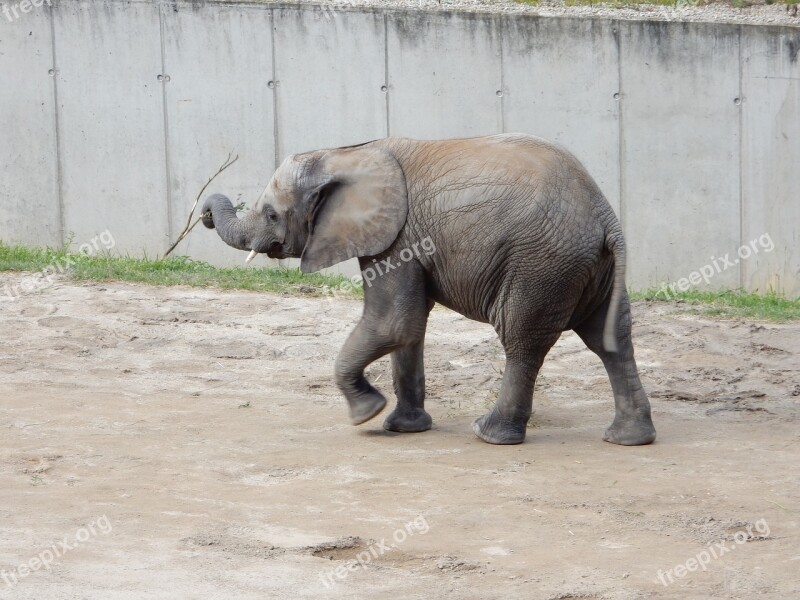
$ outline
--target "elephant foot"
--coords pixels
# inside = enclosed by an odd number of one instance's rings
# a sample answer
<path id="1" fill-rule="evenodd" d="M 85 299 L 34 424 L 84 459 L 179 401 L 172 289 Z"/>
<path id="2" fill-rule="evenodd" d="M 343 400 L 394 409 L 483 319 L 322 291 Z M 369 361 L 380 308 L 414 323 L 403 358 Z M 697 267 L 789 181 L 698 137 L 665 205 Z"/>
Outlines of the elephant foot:
<path id="1" fill-rule="evenodd" d="M 388 431 L 406 433 L 424 432 L 430 429 L 432 425 L 432 417 L 423 409 L 417 408 L 400 412 L 396 408 L 384 421 L 383 428 Z"/>
<path id="2" fill-rule="evenodd" d="M 504 445 L 520 444 L 525 440 L 527 424 L 527 419 L 523 422 L 507 418 L 500 415 L 498 411 L 495 409 L 473 422 L 473 429 L 476 435 L 482 440 L 491 444 Z"/>
<path id="3" fill-rule="evenodd" d="M 615 418 L 614 422 L 608 427 L 603 436 L 603 440 L 612 443 L 625 446 L 646 445 L 652 443 L 656 437 L 656 432 L 651 419 L 649 415 L 637 418 L 629 417 L 623 419 L 619 418 Z"/>
<path id="4" fill-rule="evenodd" d="M 386 405 L 386 400 L 380 392 L 375 391 L 373 393 L 359 397 L 356 401 L 349 401 L 350 417 L 352 425 L 359 425 L 371 419 L 380 413 Z"/>

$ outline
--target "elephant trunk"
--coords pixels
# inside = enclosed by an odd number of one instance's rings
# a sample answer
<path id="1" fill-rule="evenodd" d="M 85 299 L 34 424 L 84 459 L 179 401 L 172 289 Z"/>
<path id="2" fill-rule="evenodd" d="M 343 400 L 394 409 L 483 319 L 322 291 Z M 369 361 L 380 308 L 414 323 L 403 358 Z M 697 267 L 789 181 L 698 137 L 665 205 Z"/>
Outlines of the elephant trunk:
<path id="1" fill-rule="evenodd" d="M 253 237 L 252 225 L 248 217 L 239 220 L 236 214 L 236 210 L 228 198 L 221 194 L 214 194 L 207 198 L 202 209 L 202 222 L 209 229 L 216 229 L 221 239 L 230 246 L 242 250 L 250 250 Z"/>

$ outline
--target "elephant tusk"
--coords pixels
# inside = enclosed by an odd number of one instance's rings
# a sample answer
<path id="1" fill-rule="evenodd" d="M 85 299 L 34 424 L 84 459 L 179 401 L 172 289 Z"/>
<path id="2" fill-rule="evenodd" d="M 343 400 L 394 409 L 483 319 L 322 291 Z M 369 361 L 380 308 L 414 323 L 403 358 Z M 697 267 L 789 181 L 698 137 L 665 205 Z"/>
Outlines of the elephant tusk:
<path id="1" fill-rule="evenodd" d="M 258 251 L 252 250 L 251 251 L 247 257 L 245 263 L 248 264 L 258 255 Z"/>

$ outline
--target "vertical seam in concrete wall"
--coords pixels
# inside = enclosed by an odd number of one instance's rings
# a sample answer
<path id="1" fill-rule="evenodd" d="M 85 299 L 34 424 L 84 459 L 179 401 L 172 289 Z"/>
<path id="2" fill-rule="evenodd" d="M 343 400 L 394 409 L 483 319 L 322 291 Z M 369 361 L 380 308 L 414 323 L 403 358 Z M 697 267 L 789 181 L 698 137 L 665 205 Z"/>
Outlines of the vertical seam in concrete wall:
<path id="1" fill-rule="evenodd" d="M 497 37 L 499 42 L 500 56 L 500 124 L 502 133 L 506 133 L 506 123 L 505 92 L 506 94 L 505 85 L 504 58 L 504 21 L 500 15 L 496 19 L 496 29 Z"/>
<path id="2" fill-rule="evenodd" d="M 612 21 L 612 32 L 615 36 L 617 51 L 618 81 L 618 151 L 619 185 L 619 218 L 624 230 L 625 214 L 625 158 L 624 105 L 625 95 L 623 85 L 623 79 L 622 36 L 619 23 L 618 21 Z"/>
<path id="3" fill-rule="evenodd" d="M 384 66 L 385 70 L 385 81 L 384 85 L 386 86 L 385 100 L 386 116 L 386 137 L 391 136 L 390 123 L 390 98 L 391 90 L 389 80 L 389 53 L 388 30 L 388 14 L 384 11 L 383 15 L 384 33 L 384 56 L 385 62 Z"/>
<path id="4" fill-rule="evenodd" d="M 55 10 L 59 5 L 57 2 L 55 6 L 50 5 L 49 10 L 51 30 L 51 49 L 52 55 L 54 110 L 55 146 L 56 188 L 59 230 L 58 235 L 62 246 L 66 244 L 66 221 L 63 188 L 63 176 L 59 108 L 58 83 L 59 74 L 58 70 L 56 46 L 55 17 Z"/>
<path id="5" fill-rule="evenodd" d="M 275 33 L 277 25 L 275 9 L 270 9 L 271 17 L 271 26 L 270 30 L 271 46 L 272 70 L 272 79 L 273 85 L 272 89 L 273 107 L 273 125 L 274 147 L 274 165 L 276 170 L 279 167 L 281 159 L 278 110 L 278 87 L 276 49 Z"/>
<path id="6" fill-rule="evenodd" d="M 167 225 L 168 238 L 167 245 L 171 243 L 173 235 L 172 193 L 171 166 L 169 140 L 168 97 L 167 87 L 168 83 L 166 64 L 166 46 L 164 26 L 164 17 L 162 5 L 158 4 L 157 9 L 159 13 L 160 43 L 161 48 L 162 102 L 164 137 L 164 152 L 166 187 L 166 198 L 167 206 L 166 215 L 168 220 Z"/>
<path id="7" fill-rule="evenodd" d="M 738 148 L 739 154 L 738 159 L 739 213 L 739 236 L 740 248 L 744 243 L 744 229 L 745 225 L 744 202 L 743 171 L 743 154 L 744 132 L 743 116 L 745 103 L 743 91 L 742 32 L 742 25 L 738 25 L 738 30 L 738 95 L 739 99 L 738 126 Z M 744 289 L 746 267 L 745 266 L 745 261 L 739 261 L 739 287 Z"/>

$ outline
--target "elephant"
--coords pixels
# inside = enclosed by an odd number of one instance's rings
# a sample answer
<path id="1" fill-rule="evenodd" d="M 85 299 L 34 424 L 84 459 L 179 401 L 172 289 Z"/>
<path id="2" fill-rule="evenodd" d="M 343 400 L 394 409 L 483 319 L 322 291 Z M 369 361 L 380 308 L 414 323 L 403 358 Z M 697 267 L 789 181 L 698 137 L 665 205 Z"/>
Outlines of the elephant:
<path id="1" fill-rule="evenodd" d="M 613 389 L 615 416 L 602 439 L 619 445 L 644 445 L 656 439 L 649 402 L 640 380 L 632 346 L 630 304 L 624 280 L 626 252 L 621 225 L 604 195 L 582 164 L 568 151 L 541 138 L 523 134 L 503 134 L 482 137 L 429 141 L 390 137 L 361 144 L 291 155 L 278 167 L 250 212 L 239 219 L 228 197 L 217 193 L 207 198 L 202 211 L 204 226 L 215 229 L 223 241 L 232 247 L 273 258 L 299 258 L 304 274 L 357 257 L 365 280 L 363 314 L 335 360 L 335 382 L 348 402 L 351 421 L 355 426 L 375 417 L 386 405 L 385 397 L 363 375 L 367 365 L 390 352 L 397 404 L 382 426 L 391 432 L 421 432 L 432 428 L 432 418 L 424 408 L 425 392 L 423 347 L 428 315 L 436 303 L 495 328 L 504 349 L 506 362 L 498 399 L 490 411 L 473 422 L 474 434 L 491 445 L 523 443 L 532 409 L 533 385 L 546 354 L 564 331 L 573 330 L 603 362 Z"/>

